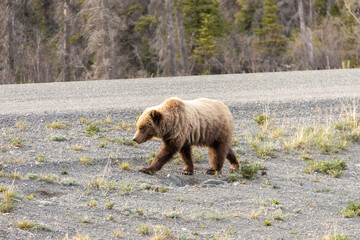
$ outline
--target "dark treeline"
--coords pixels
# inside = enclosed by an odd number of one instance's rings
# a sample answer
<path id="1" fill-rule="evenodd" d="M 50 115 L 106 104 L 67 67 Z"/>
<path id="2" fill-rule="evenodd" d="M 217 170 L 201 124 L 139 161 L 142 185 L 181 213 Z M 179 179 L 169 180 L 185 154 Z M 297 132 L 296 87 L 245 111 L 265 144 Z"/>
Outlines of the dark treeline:
<path id="1" fill-rule="evenodd" d="M 349 68 L 359 67 L 360 41 L 360 0 L 354 0 L 63 0 L 59 1 L 45 0 L 0 0 L 0 84 L 64 81 L 81 81 L 85 80 L 209 74 L 217 74 L 314 69 Z"/>

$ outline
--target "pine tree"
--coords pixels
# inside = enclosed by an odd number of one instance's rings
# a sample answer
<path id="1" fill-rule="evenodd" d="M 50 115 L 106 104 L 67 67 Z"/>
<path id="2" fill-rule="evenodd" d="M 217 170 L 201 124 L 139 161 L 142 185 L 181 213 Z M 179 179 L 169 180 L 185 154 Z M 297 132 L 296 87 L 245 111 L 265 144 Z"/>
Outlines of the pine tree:
<path id="1" fill-rule="evenodd" d="M 200 73 L 208 73 L 209 69 L 206 62 L 210 57 L 216 53 L 216 49 L 215 48 L 217 40 L 224 34 L 226 26 L 220 11 L 220 4 L 218 0 L 184 0 L 181 4 L 182 10 L 184 17 L 184 24 L 186 37 L 188 42 L 193 42 L 193 46 L 190 54 L 190 58 L 195 60 L 198 64 L 203 65 L 198 71 Z"/>
<path id="2" fill-rule="evenodd" d="M 256 9 L 261 8 L 261 5 L 259 1 L 243 0 L 237 0 L 236 2 L 241 8 L 239 12 L 235 14 L 235 24 L 237 24 L 241 33 L 244 32 L 251 34 L 251 30 L 253 23 L 253 18 L 256 11 Z"/>
<path id="3" fill-rule="evenodd" d="M 258 28 L 253 29 L 253 33 L 258 37 L 255 43 L 257 50 L 265 55 L 265 57 L 276 57 L 281 55 L 285 49 L 286 41 L 285 37 L 282 33 L 282 25 L 278 23 L 277 24 L 278 18 L 277 14 L 278 10 L 274 0 L 265 0 L 263 4 L 264 4 L 264 14 L 262 18 Z"/>

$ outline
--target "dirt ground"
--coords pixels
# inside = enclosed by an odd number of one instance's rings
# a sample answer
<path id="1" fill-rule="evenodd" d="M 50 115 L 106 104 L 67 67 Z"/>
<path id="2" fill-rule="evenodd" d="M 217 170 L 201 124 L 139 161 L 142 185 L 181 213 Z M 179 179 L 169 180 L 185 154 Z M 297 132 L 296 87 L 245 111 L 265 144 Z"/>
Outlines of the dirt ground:
<path id="1" fill-rule="evenodd" d="M 262 130 L 253 119 L 254 115 L 264 113 L 265 109 L 272 118 L 271 127 L 283 127 L 289 136 L 295 127 L 335 122 L 341 111 L 340 100 L 328 101 L 282 103 L 267 105 L 256 103 L 230 106 L 236 125 L 234 148 L 238 153 L 242 165 L 255 161 L 266 167 L 253 179 L 240 178 L 232 182 L 227 182 L 229 164 L 225 165 L 222 174 L 215 176 L 206 175 L 205 170 L 208 166 L 207 151 L 199 149 L 197 154 L 203 157 L 195 165 L 196 173 L 192 176 L 181 176 L 182 164 L 175 161 L 169 163 L 159 172 L 154 175 L 146 175 L 136 170 L 149 165 L 146 161 L 150 154 L 159 151 L 161 145 L 160 141 L 153 141 L 137 146 L 128 146 L 126 140 L 131 138 L 135 132 L 134 124 L 140 109 L 121 109 L 60 113 L 16 114 L 0 115 L 0 163 L 2 168 L 0 182 L 1 194 L 10 188 L 16 192 L 13 210 L 7 213 L 0 213 L 0 239 L 76 239 L 127 239 L 320 239 L 335 233 L 352 239 L 358 239 L 360 235 L 360 218 L 344 218 L 340 212 L 350 201 L 360 201 L 360 171 L 359 144 L 352 144 L 345 150 L 338 153 L 322 154 L 316 149 L 309 151 L 286 151 L 281 148 L 281 140 L 272 140 L 276 157 L 263 159 L 256 155 L 249 145 L 249 135 L 261 134 Z M 303 156 L 309 156 L 317 160 L 330 161 L 341 158 L 348 166 L 339 178 L 316 172 L 304 173 L 307 166 Z M 16 223 L 23 220 L 32 221 L 36 225 L 29 230 L 19 228 Z M 100 130 L 93 136 L 88 136 L 86 119 Z M 53 122 L 60 123 L 62 129 L 54 128 Z M 210 179 L 216 180 L 214 184 L 202 184 Z M 123 163 L 128 163 L 128 171 Z"/>

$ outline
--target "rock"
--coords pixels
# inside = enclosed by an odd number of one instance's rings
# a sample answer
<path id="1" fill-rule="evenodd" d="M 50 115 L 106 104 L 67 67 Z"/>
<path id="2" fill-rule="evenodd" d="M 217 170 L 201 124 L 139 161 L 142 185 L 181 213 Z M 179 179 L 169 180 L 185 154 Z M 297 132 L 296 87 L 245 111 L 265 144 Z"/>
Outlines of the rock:
<path id="1" fill-rule="evenodd" d="M 39 201 L 39 204 L 42 206 L 50 206 L 55 205 L 55 203 L 51 201 L 41 200 L 43 201 Z"/>
<path id="2" fill-rule="evenodd" d="M 200 185 L 203 187 L 212 186 L 221 185 L 227 183 L 226 181 L 219 180 L 213 179 L 209 179 L 205 181 Z"/>
<path id="3" fill-rule="evenodd" d="M 170 182 L 169 186 L 170 185 L 171 186 L 175 186 L 179 187 L 183 186 L 182 181 L 181 179 L 173 174 L 168 174 L 167 177 Z"/>

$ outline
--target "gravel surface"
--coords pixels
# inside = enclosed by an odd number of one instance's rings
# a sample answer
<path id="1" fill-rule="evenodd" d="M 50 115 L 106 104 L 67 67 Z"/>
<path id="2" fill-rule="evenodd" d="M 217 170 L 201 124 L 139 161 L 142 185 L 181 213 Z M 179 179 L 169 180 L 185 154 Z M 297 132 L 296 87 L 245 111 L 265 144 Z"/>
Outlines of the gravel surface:
<path id="1" fill-rule="evenodd" d="M 0 177 L 0 188 L 13 187 L 16 192 L 15 209 L 9 213 L 0 213 L 0 239 L 71 239 L 77 235 L 88 236 L 92 239 L 117 239 L 115 232 L 119 232 L 121 239 L 161 239 L 162 226 L 171 231 L 167 238 L 180 239 L 320 239 L 325 236 L 336 233 L 347 236 L 351 239 L 360 239 L 360 218 L 344 218 L 340 212 L 350 201 L 360 201 L 360 144 L 354 144 L 344 151 L 327 155 L 321 154 L 318 150 L 287 152 L 282 150 L 280 141 L 274 141 L 277 157 L 267 159 L 260 159 L 249 146 L 247 139 L 250 133 L 254 136 L 262 132 L 253 119 L 254 115 L 266 112 L 274 119 L 270 127 L 283 127 L 286 131 L 284 139 L 293 133 L 294 127 L 323 124 L 330 126 L 339 119 L 345 107 L 354 103 L 360 96 L 360 70 L 317 71 L 231 75 L 101 81 L 0 86 L 0 166 L 4 168 Z M 248 161 L 261 163 L 267 169 L 251 180 L 241 178 L 234 182 L 226 182 L 229 166 L 226 162 L 221 176 L 209 176 L 204 173 L 208 165 L 208 156 L 205 150 L 199 150 L 204 157 L 202 161 L 195 164 L 195 174 L 191 176 L 181 176 L 182 163 L 170 162 L 159 172 L 151 176 L 140 173 L 136 170 L 145 166 L 150 153 L 159 151 L 161 143 L 155 140 L 138 146 L 128 146 L 120 143 L 123 138 L 131 138 L 136 130 L 131 124 L 128 129 L 116 128 L 119 122 L 134 124 L 140 111 L 146 107 L 158 104 L 172 95 L 187 99 L 208 97 L 224 101 L 230 108 L 235 120 L 237 143 L 234 149 L 240 149 L 242 165 Z M 346 160 L 347 168 L 338 179 L 321 173 L 304 173 L 306 162 L 300 158 L 306 154 L 318 160 L 331 161 L 337 158 Z M 25 219 L 30 220 L 43 226 L 30 231 L 17 228 L 15 222 Z M 86 123 L 80 123 L 80 118 L 85 118 L 101 130 L 94 136 L 86 136 Z M 33 177 L 35 173 L 38 177 L 54 174 L 58 178 L 52 183 Z M 78 160 L 88 155 L 93 165 L 84 165 Z M 48 123 L 60 122 L 64 129 L 52 129 Z M 132 169 L 127 171 L 119 169 L 122 162 L 128 162 Z M 139 228 L 141 224 L 149 227 L 149 234 L 140 233 Z M 14 181 L 9 175 L 16 172 L 21 178 Z M 11 144 L 16 140 L 22 140 L 20 147 Z M 53 141 L 54 137 L 63 137 L 65 141 Z M 114 204 L 113 209 L 106 209 L 110 202 Z M 271 222 L 271 226 L 265 226 L 265 221 Z"/>

